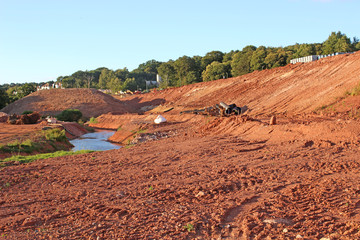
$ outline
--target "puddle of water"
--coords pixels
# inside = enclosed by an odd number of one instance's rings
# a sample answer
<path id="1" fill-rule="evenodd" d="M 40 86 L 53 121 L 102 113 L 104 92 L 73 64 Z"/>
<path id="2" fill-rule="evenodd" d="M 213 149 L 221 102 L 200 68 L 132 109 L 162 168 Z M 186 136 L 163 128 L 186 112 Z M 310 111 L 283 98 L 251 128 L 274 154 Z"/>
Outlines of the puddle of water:
<path id="1" fill-rule="evenodd" d="M 72 151 L 85 150 L 89 150 L 102 151 L 114 149 L 119 149 L 121 146 L 118 145 L 107 141 L 108 138 L 112 136 L 115 132 L 116 131 L 96 131 L 98 132 L 84 134 L 79 138 L 72 140 L 70 140 L 70 143 L 74 145 L 74 148 L 72 148 Z"/>

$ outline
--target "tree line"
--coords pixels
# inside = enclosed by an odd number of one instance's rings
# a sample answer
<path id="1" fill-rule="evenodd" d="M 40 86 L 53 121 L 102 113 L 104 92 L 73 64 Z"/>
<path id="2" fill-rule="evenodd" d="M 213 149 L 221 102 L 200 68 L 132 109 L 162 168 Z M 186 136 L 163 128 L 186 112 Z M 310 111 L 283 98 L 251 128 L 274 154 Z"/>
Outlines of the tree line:
<path id="1" fill-rule="evenodd" d="M 63 87 L 68 88 L 88 88 L 109 89 L 113 93 L 123 90 L 144 90 L 146 87 L 145 81 L 155 81 L 158 73 L 163 80 L 159 87 L 164 88 L 175 86 L 176 87 L 199 82 L 239 76 L 258 70 L 269 69 L 287 65 L 291 59 L 312 55 L 325 55 L 337 52 L 350 52 L 360 50 L 360 44 L 359 39 L 355 37 L 351 39 L 339 31 L 331 33 L 327 40 L 322 43 L 306 44 L 297 44 L 285 47 L 270 47 L 249 45 L 240 50 L 236 50 L 225 53 L 218 51 L 213 51 L 209 52 L 204 56 L 182 56 L 175 60 L 170 60 L 166 62 L 160 62 L 153 59 L 139 65 L 137 69 L 130 71 L 126 68 L 114 70 L 104 67 L 89 71 L 78 71 L 68 76 L 61 76 L 49 83 L 61 82 Z M 11 87 L 2 85 L 1 87 L 6 89 L 9 96 L 10 101 L 16 99 L 16 97 L 11 97 L 14 88 L 19 86 Z"/>

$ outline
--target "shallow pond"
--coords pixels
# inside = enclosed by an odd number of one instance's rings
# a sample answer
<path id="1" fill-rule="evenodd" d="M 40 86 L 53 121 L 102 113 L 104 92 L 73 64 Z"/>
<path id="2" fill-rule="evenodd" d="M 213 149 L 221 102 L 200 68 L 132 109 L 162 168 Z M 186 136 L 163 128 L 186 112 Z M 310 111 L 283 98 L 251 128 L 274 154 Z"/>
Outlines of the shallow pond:
<path id="1" fill-rule="evenodd" d="M 79 138 L 72 140 L 70 140 L 70 143 L 74 145 L 74 147 L 71 151 L 84 150 L 89 150 L 102 151 L 114 149 L 118 149 L 122 146 L 107 141 L 108 138 L 112 136 L 115 132 L 113 131 L 96 131 L 96 132 L 84 134 Z"/>

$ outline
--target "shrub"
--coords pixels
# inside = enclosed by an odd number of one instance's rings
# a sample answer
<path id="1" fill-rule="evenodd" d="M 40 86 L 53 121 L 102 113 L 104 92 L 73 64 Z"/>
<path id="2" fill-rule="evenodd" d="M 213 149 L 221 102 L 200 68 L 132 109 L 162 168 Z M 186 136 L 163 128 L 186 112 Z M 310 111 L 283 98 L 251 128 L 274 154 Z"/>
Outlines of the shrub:
<path id="1" fill-rule="evenodd" d="M 41 115 L 37 112 L 32 113 L 23 115 L 20 116 L 20 123 L 23 124 L 33 124 L 37 123 L 37 122 L 41 117 Z"/>
<path id="2" fill-rule="evenodd" d="M 63 142 L 67 142 L 67 139 L 65 135 L 65 130 L 62 130 L 58 128 L 53 128 L 55 129 L 50 129 L 45 131 L 45 137 L 47 140 L 54 141 Z"/>
<path id="3" fill-rule="evenodd" d="M 56 115 L 56 118 L 61 121 L 76 122 L 80 119 L 81 119 L 82 115 L 81 111 L 77 109 L 69 109 L 62 111 L 60 114 Z"/>
<path id="4" fill-rule="evenodd" d="M 92 117 L 91 117 L 89 122 L 92 123 L 98 123 L 98 120 L 96 118 Z"/>

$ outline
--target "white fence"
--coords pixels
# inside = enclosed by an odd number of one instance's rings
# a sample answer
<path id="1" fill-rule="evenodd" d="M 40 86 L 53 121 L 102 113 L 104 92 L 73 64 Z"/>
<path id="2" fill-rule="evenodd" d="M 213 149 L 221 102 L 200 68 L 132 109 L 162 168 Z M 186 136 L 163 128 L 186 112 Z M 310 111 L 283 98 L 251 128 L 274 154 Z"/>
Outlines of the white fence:
<path id="1" fill-rule="evenodd" d="M 333 56 L 344 54 L 346 54 L 347 53 L 342 52 L 338 52 L 336 53 L 325 55 L 312 55 L 304 57 L 294 59 L 290 60 L 290 63 L 293 64 L 301 62 L 303 63 L 310 62 L 318 60 L 322 58 Z M 353 53 L 351 52 L 349 53 L 348 54 L 349 54 Z"/>

